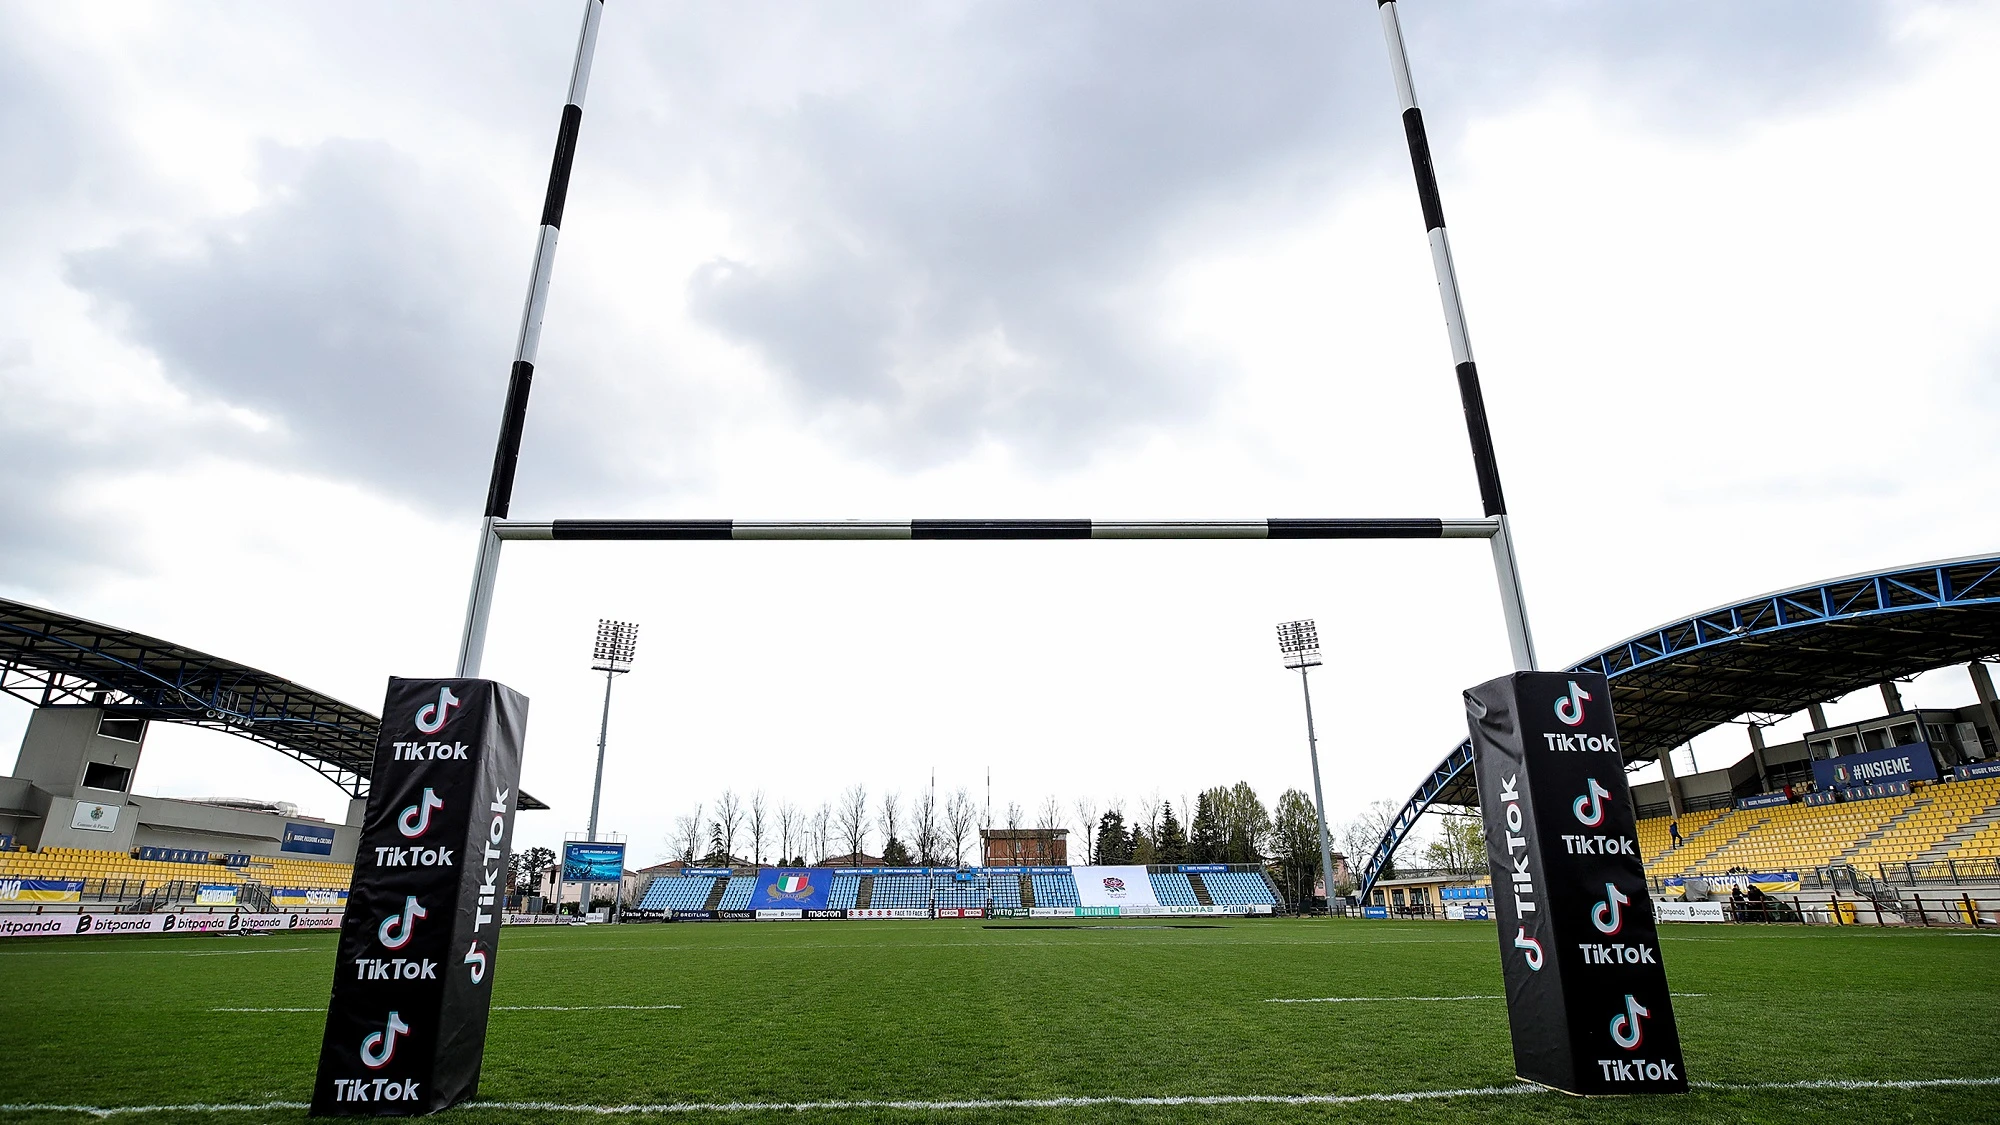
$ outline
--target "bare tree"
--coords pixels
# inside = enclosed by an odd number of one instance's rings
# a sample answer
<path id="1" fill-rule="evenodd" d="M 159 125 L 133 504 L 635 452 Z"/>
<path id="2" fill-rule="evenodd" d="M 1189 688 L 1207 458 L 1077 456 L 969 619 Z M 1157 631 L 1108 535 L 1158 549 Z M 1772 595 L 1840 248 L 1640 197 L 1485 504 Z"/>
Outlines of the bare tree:
<path id="1" fill-rule="evenodd" d="M 720 852 L 733 858 L 736 839 L 742 825 L 744 812 L 740 799 L 730 790 L 725 790 L 716 805 L 715 827 L 720 831 Z"/>
<path id="2" fill-rule="evenodd" d="M 1079 797 L 1075 802 L 1074 807 L 1080 822 L 1080 832 L 1085 865 L 1096 863 L 1095 844 L 1096 831 L 1100 813 L 1097 804 L 1089 797 Z"/>
<path id="3" fill-rule="evenodd" d="M 749 801 L 747 823 L 751 844 L 751 857 L 753 863 L 762 865 L 764 857 L 763 848 L 769 829 L 765 794 L 761 789 L 753 792 Z"/>
<path id="4" fill-rule="evenodd" d="M 966 841 L 976 821 L 977 809 L 967 790 L 961 786 L 949 798 L 945 811 L 945 824 L 952 846 L 953 865 L 962 865 Z"/>
<path id="5" fill-rule="evenodd" d="M 703 806 L 698 802 L 692 813 L 676 818 L 674 834 L 670 838 L 670 846 L 676 857 L 684 863 L 693 863 L 702 844 Z"/>
<path id="6" fill-rule="evenodd" d="M 831 804 L 823 802 L 814 813 L 812 820 L 812 829 L 816 847 L 816 862 L 823 862 L 828 858 L 833 814 Z"/>
<path id="7" fill-rule="evenodd" d="M 784 854 L 781 858 L 781 863 L 789 865 L 795 856 L 793 849 L 804 826 L 800 810 L 789 800 L 780 805 L 777 813 L 781 848 Z"/>
<path id="8" fill-rule="evenodd" d="M 1339 845 L 1344 853 L 1364 864 L 1372 860 L 1378 846 L 1401 811 L 1399 806 L 1391 800 L 1383 799 L 1372 803 L 1338 829 Z"/>
<path id="9" fill-rule="evenodd" d="M 941 839 L 935 788 L 932 784 L 925 788 L 913 804 L 912 814 L 918 858 L 918 862 L 927 866 L 939 863 Z"/>
<path id="10" fill-rule="evenodd" d="M 1054 845 L 1057 831 L 1062 827 L 1062 811 L 1060 802 L 1055 795 L 1051 794 L 1046 797 L 1037 814 L 1036 828 L 1041 835 L 1042 863 L 1054 864 Z"/>
<path id="11" fill-rule="evenodd" d="M 841 838 L 846 846 L 846 854 L 852 857 L 851 861 L 858 864 L 869 828 L 869 822 L 866 791 L 863 785 L 856 783 L 843 794 L 840 806 L 835 811 L 836 822 Z"/>
<path id="12" fill-rule="evenodd" d="M 1021 866 L 1021 830 L 1024 818 L 1021 806 L 1016 802 L 1009 802 L 1004 811 L 1004 822 L 1009 834 L 1009 850 L 1014 866 Z"/>
<path id="13" fill-rule="evenodd" d="M 883 834 L 885 850 L 889 840 L 900 839 L 898 829 L 901 812 L 899 792 L 891 790 L 882 795 L 879 816 L 879 825 Z"/>
<path id="14" fill-rule="evenodd" d="M 1149 796 L 1141 796 L 1138 801 L 1141 820 L 1145 827 L 1147 838 L 1157 840 L 1158 834 L 1159 811 L 1162 803 L 1161 796 L 1156 788 Z"/>

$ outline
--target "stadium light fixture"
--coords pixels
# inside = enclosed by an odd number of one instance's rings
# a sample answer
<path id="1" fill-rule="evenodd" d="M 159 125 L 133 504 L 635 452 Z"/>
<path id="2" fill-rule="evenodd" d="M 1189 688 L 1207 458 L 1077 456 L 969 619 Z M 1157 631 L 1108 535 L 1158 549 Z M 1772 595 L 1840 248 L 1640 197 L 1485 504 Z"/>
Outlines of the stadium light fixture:
<path id="1" fill-rule="evenodd" d="M 1280 653 L 1285 668 L 1299 671 L 1303 689 L 1316 810 L 1320 854 L 1326 902 L 1330 915 L 1335 882 L 1331 862 L 1331 851 L 1310 699 L 1308 668 L 1322 665 L 1316 622 L 1312 619 L 1301 619 L 1278 624 L 1277 631 Z"/>
<path id="2" fill-rule="evenodd" d="M 608 720 L 612 684 L 616 675 L 629 672 L 635 656 L 638 624 L 600 618 L 593 651 L 592 670 L 606 673 L 606 684 L 590 815 L 587 834 L 590 842 L 597 842 L 602 780 L 608 737 Z M 583 899 L 591 893 L 588 884 L 582 893 Z M 585 908 L 580 899 L 580 913 Z"/>
<path id="3" fill-rule="evenodd" d="M 1286 668 L 1297 669 L 1321 665 L 1320 653 L 1316 622 L 1312 619 L 1302 619 L 1278 624 L 1277 632 L 1280 651 Z"/>

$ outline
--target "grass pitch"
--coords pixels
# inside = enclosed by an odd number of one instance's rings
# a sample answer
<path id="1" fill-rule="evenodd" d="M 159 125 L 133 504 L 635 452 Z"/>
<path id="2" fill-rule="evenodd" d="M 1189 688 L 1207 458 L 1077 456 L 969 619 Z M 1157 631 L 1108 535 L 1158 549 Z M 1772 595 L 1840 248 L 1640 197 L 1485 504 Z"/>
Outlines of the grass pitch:
<path id="1" fill-rule="evenodd" d="M 690 1118 L 869 1121 L 1412 1122 L 2000 1121 L 2000 937 L 1989 932 L 1665 926 L 1662 941 L 1695 1093 L 1677 1098 L 1584 1100 L 1517 1087 L 1501 1000 L 1498 955 L 1490 923 L 1235 920 L 1190 927 L 1123 923 L 1055 929 L 1044 923 L 854 922 L 515 928 L 504 933 L 479 1103 L 442 1116 L 466 1122 L 602 1120 L 602 1109 Z M 10 941 L 0 955 L 0 1123 L 93 1121 L 91 1110 L 150 1106 L 117 1121 L 302 1121 L 313 1071 L 335 954 L 333 935 L 250 937 L 126 937 Z M 1409 1095 L 1411 1100 L 1023 1104 L 1054 1100 Z M 1270 1002 L 1336 997 L 1474 997 L 1308 1003 Z"/>

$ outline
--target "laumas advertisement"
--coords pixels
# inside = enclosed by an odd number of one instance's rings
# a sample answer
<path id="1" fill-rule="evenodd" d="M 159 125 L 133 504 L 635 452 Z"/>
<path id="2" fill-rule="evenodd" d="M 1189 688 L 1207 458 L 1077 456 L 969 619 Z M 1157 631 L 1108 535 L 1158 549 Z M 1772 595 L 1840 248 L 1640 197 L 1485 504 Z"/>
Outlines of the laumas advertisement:
<path id="1" fill-rule="evenodd" d="M 527 698 L 493 680 L 391 680 L 388 687 L 345 919 L 341 929 L 331 998 L 311 1103 L 311 1114 L 388 1116 L 433 1113 L 476 1094 L 494 976 L 528 706 Z"/>
<path id="2" fill-rule="evenodd" d="M 1636 825 L 1605 676 L 1595 674 L 1522 672 L 1484 683 L 1464 693 L 1489 857 L 1492 891 L 1517 1075 L 1530 1081 L 1584 1095 L 1684 1092 L 1688 1087 L 1675 1018 L 1636 836 Z"/>

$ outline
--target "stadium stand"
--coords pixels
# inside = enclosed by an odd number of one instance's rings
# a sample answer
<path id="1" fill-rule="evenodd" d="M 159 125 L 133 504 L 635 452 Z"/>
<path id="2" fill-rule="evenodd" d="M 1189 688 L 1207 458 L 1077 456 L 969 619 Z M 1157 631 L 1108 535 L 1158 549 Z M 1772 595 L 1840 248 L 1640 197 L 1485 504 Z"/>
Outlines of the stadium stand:
<path id="1" fill-rule="evenodd" d="M 834 880 L 829 891 L 828 906 L 833 909 L 853 909 L 856 905 L 860 884 L 860 877 L 851 875 L 838 875 Z"/>
<path id="2" fill-rule="evenodd" d="M 35 852 L 0 852 L 0 876 L 123 881 L 137 882 L 149 888 L 176 882 L 223 884 L 257 884 L 263 886 L 345 890 L 350 884 L 352 872 L 350 865 L 306 860 L 257 857 L 247 867 L 230 867 L 215 863 L 191 863 L 144 860 L 122 853 L 60 847 L 52 847 Z"/>
<path id="3" fill-rule="evenodd" d="M 673 910 L 680 911 L 701 909 L 713 891 L 716 880 L 714 876 L 657 876 L 648 886 L 637 909 L 648 911 Z"/>
<path id="4" fill-rule="evenodd" d="M 1794 803 L 1756 809 L 1731 809 L 1682 817 L 1684 844 L 1676 849 L 1668 845 L 1666 818 L 1650 818 L 1639 823 L 1640 846 L 1649 854 L 1648 873 L 1655 878 L 1726 873 L 1731 870 L 1806 872 L 1838 863 L 1868 870 L 1880 865 L 1990 857 L 1996 852 L 1995 826 L 2000 824 L 2000 777 L 1919 787 L 1906 795 L 1814 806 Z"/>
<path id="5" fill-rule="evenodd" d="M 961 880 L 951 874 L 932 875 L 931 892 L 935 905 L 941 908 L 983 908 L 987 906 L 991 893 L 990 882 L 985 873 L 980 873 L 970 880 Z"/>
<path id="6" fill-rule="evenodd" d="M 736 875 L 730 877 L 716 908 L 724 910 L 747 910 L 756 886 L 757 879 L 755 875 Z"/>
<path id="7" fill-rule="evenodd" d="M 931 904 L 931 875 L 876 875 L 874 879 L 870 907 L 877 909 L 915 909 L 928 908 Z"/>
<path id="8" fill-rule="evenodd" d="M 1179 872 L 1154 872 L 1149 875 L 1158 902 L 1162 905 L 1192 907 L 1199 905 L 1187 875 Z"/>
<path id="9" fill-rule="evenodd" d="M 1023 904 L 1021 896 L 1021 879 L 1017 874 L 1010 872 L 988 872 L 986 876 L 991 898 L 991 906 L 995 909 L 1011 909 L 1020 908 Z"/>
<path id="10" fill-rule="evenodd" d="M 1032 890 L 1037 908 L 1072 908 L 1081 905 L 1073 875 L 1066 872 L 1061 874 L 1049 873 L 1036 873 L 1032 875 Z"/>
<path id="11" fill-rule="evenodd" d="M 1221 906 L 1242 906 L 1263 905 L 1277 907 L 1278 899 L 1268 880 L 1261 873 L 1233 872 L 1205 873 L 1202 880 L 1214 904 Z"/>

